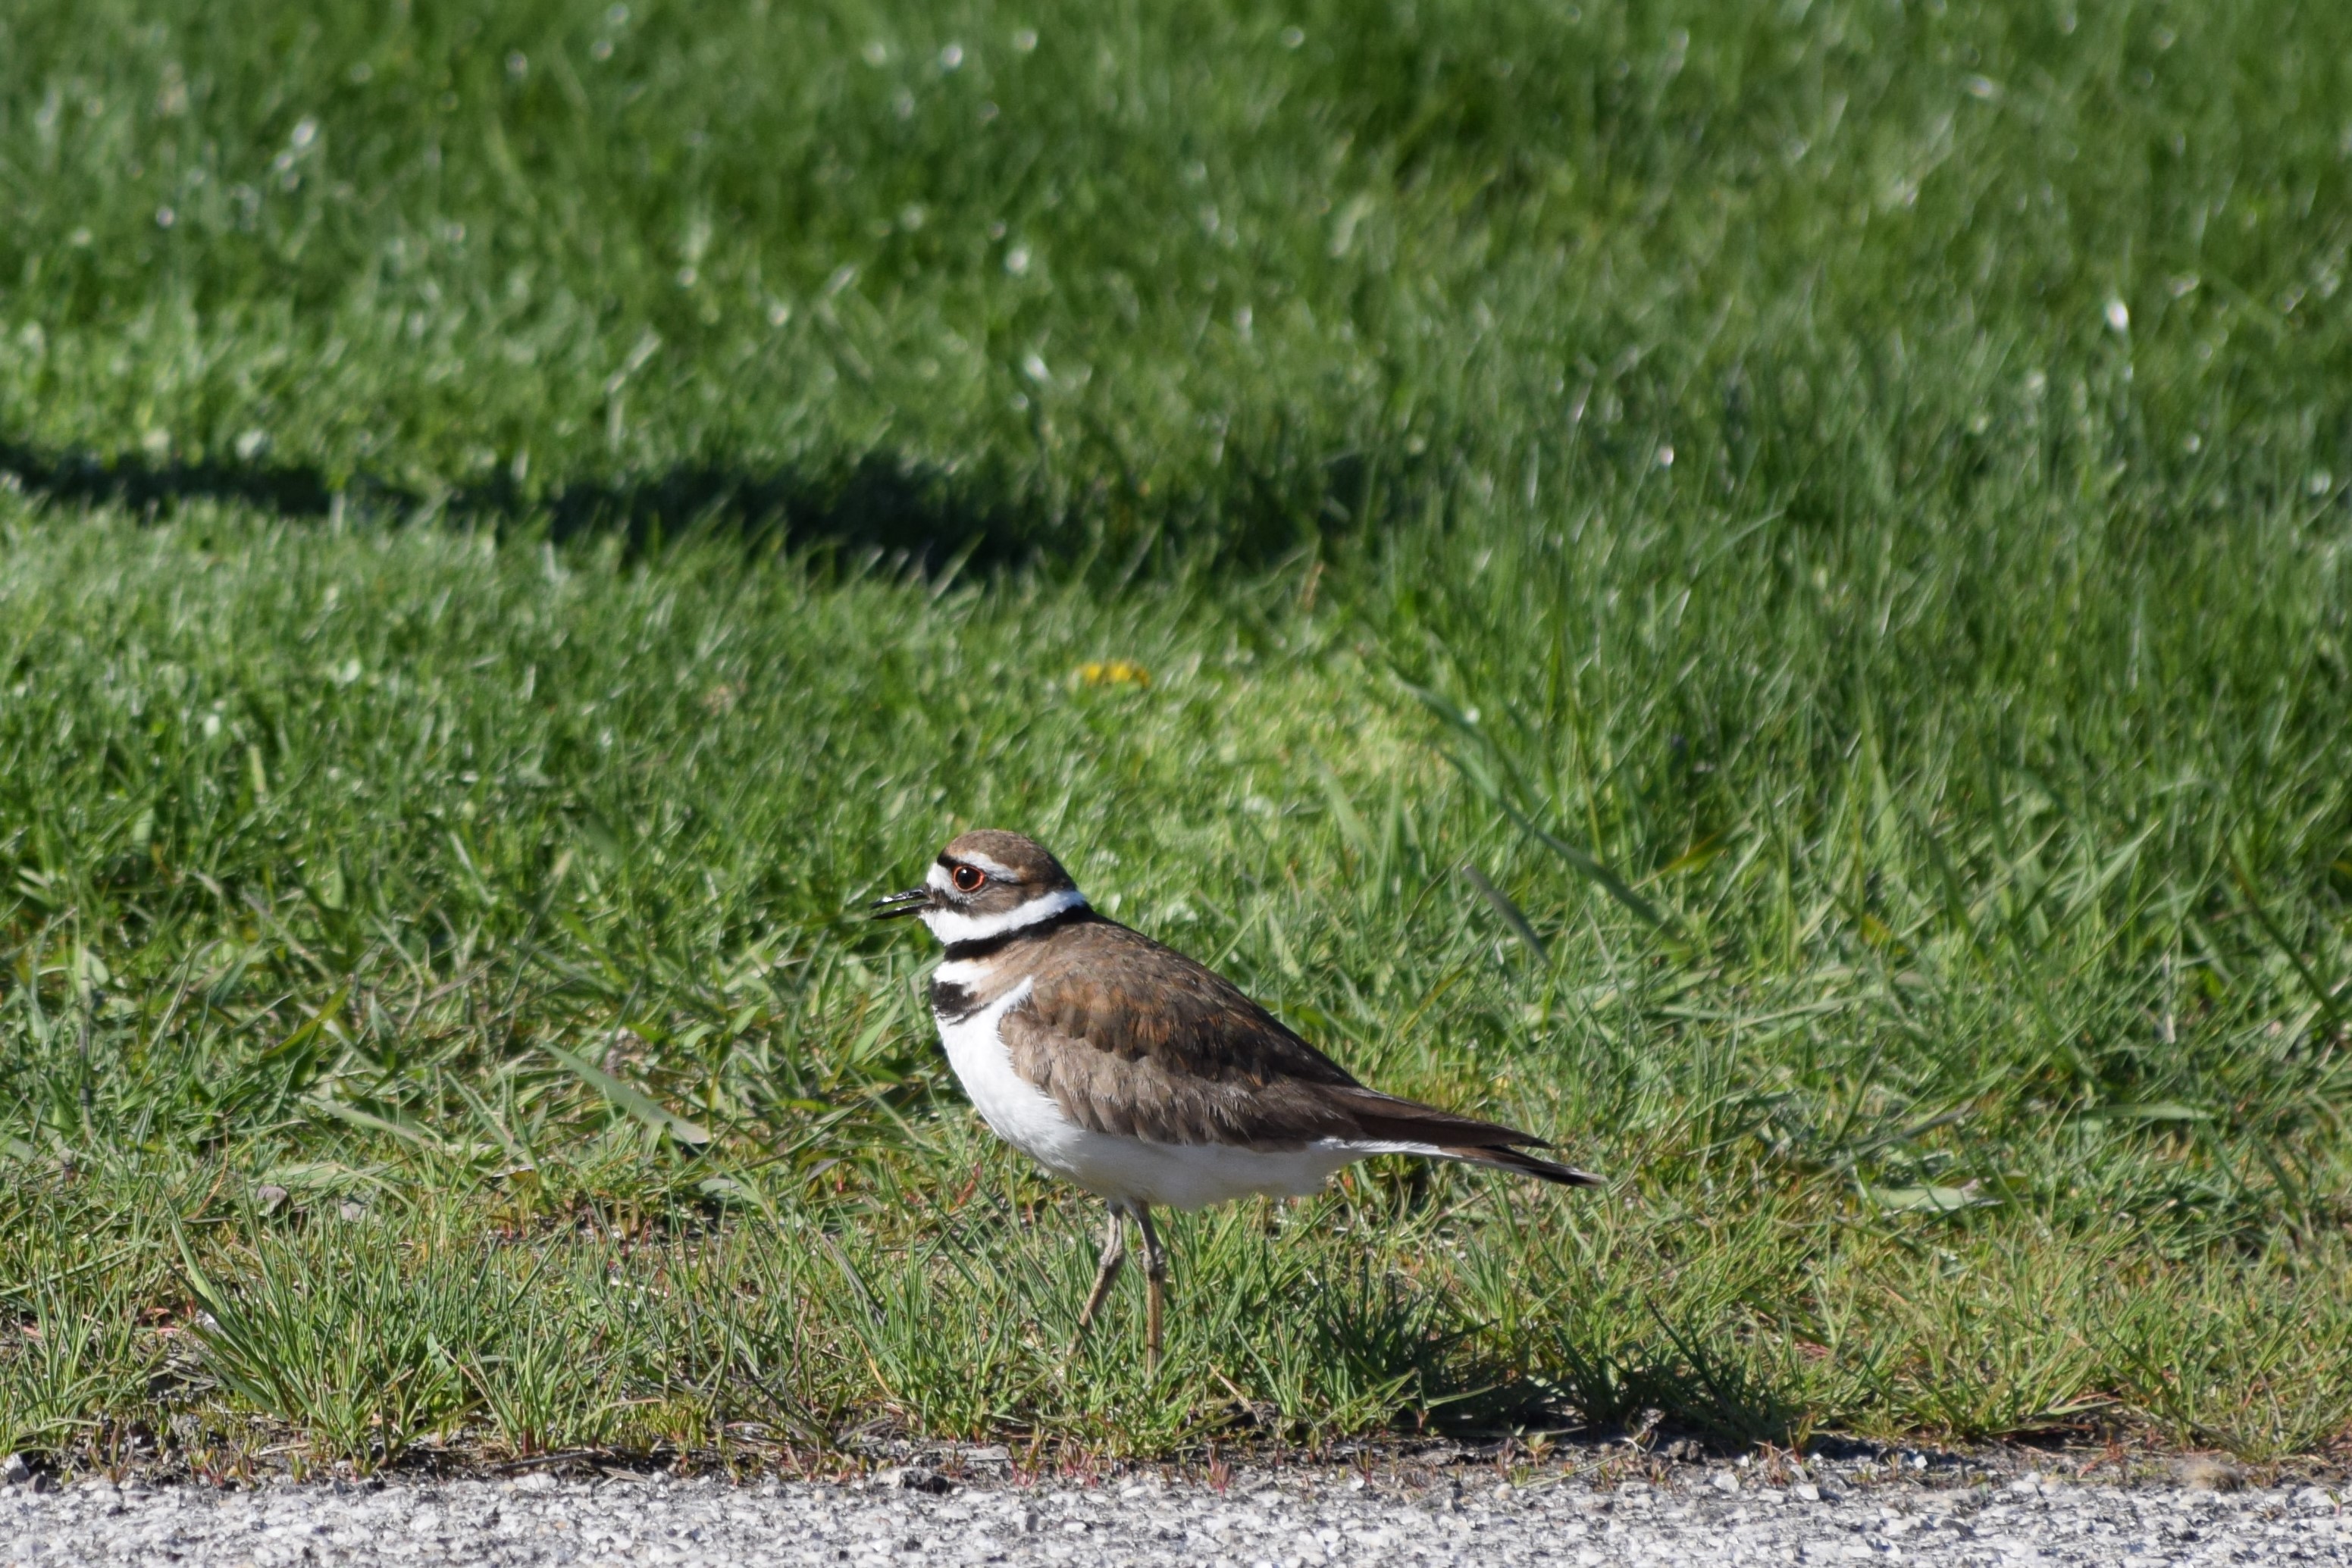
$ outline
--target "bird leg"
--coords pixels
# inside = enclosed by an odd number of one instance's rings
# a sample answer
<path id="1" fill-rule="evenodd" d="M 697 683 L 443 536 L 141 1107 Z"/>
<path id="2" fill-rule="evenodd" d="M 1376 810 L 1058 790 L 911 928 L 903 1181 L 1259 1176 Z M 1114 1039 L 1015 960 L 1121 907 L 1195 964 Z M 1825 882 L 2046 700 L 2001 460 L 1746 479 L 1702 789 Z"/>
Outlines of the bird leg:
<path id="1" fill-rule="evenodd" d="M 1101 1252 L 1097 1274 L 1089 1295 L 1082 1310 L 1071 1348 L 1073 1355 L 1083 1342 L 1124 1262 L 1125 1246 L 1121 1206 L 1114 1201 L 1108 1207 L 1108 1223 Z"/>
<path id="2" fill-rule="evenodd" d="M 1132 1208 L 1142 1239 L 1148 1287 L 1147 1326 L 1147 1371 L 1157 1372 L 1163 1343 L 1162 1329 L 1167 1270 L 1166 1255 L 1149 1214 L 1148 1207 L 1139 1201 Z"/>

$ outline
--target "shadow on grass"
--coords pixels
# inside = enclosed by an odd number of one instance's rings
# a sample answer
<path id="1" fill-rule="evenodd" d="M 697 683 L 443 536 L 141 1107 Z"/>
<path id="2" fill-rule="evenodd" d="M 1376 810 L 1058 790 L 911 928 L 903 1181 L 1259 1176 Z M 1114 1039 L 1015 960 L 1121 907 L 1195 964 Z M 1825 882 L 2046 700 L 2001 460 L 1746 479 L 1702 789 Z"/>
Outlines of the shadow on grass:
<path id="1" fill-rule="evenodd" d="M 1539 1407 L 1645 1440 L 1653 1435 L 1686 1434 L 1724 1451 L 1742 1451 L 1761 1441 L 1796 1447 L 1807 1425 L 1801 1406 L 1791 1403 L 1771 1381 L 1712 1343 L 1716 1336 L 1689 1333 L 1657 1316 L 1648 1326 L 1662 1332 L 1657 1335 L 1559 1332 L 1538 1352 L 1541 1365 L 1528 1378 Z"/>
<path id="2" fill-rule="evenodd" d="M 344 510 L 374 520 L 453 519 L 557 540 L 618 535 L 634 555 L 688 534 L 738 533 L 747 541 L 881 553 L 929 574 L 957 561 L 985 570 L 1049 560 L 1139 559 L 1164 538 L 1207 545 L 1212 554 L 1239 563 L 1268 560 L 1330 532 L 1395 519 L 1412 502 L 1417 463 L 1395 473 L 1360 452 L 1325 456 L 1287 450 L 1263 463 L 1233 455 L 1230 486 L 1215 495 L 1151 499 L 1103 481 L 1075 507 L 984 464 L 953 469 L 885 453 L 799 468 L 761 470 L 717 463 L 681 464 L 638 476 L 572 480 L 532 493 L 507 476 L 448 489 L 407 485 L 366 474 L 339 481 L 319 466 L 266 461 L 151 459 L 138 455 L 48 451 L 0 439 L 0 470 L 26 493 L 80 505 L 114 505 L 153 514 L 200 499 L 233 503 L 291 518 L 328 517 Z"/>
<path id="3" fill-rule="evenodd" d="M 436 517 L 511 529 L 543 529 L 556 542 L 601 534 L 620 534 L 632 552 L 657 549 L 665 540 L 717 528 L 740 531 L 746 538 L 882 551 L 932 570 L 961 555 L 984 566 L 1018 564 L 1053 543 L 1057 523 L 1048 510 L 988 481 L 876 455 L 833 472 L 755 472 L 712 465 L 682 465 L 644 477 L 570 482 L 542 495 L 530 495 L 509 477 L 437 493 L 363 475 L 339 486 L 320 467 L 267 462 L 149 460 L 131 454 L 104 458 L 87 453 L 50 454 L 0 441 L 0 471 L 13 474 L 25 492 L 72 503 L 163 512 L 194 500 L 224 501 L 296 518 L 326 517 L 345 507 L 360 516 L 386 521 Z"/>
<path id="4" fill-rule="evenodd" d="M 120 505 L 141 510 L 162 508 L 183 501 L 205 499 L 231 501 L 291 517 L 323 516 L 331 510 L 335 496 L 321 470 L 266 463 L 156 462 L 128 456 L 107 459 L 85 452 L 46 454 L 18 443 L 0 441 L 0 471 L 13 476 L 23 491 L 74 503 Z"/>

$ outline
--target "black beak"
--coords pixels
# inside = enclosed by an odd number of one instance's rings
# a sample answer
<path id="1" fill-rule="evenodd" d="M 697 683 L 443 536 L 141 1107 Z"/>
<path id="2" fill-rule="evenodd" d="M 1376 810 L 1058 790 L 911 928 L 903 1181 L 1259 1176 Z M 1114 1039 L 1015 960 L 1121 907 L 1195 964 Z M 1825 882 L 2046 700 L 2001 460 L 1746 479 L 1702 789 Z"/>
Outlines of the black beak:
<path id="1" fill-rule="evenodd" d="M 877 900 L 871 906 L 871 918 L 877 920 L 892 919 L 915 914 L 932 904 L 932 890 L 926 886 L 896 893 Z"/>

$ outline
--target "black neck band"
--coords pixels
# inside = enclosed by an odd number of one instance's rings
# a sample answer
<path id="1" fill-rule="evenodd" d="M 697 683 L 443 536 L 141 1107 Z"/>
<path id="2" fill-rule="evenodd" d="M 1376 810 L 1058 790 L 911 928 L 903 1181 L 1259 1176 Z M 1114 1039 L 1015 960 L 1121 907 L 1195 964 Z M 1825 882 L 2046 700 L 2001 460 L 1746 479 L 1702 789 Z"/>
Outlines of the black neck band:
<path id="1" fill-rule="evenodd" d="M 990 956 L 1014 943 L 1048 933 L 1066 925 L 1094 917 L 1094 912 L 1085 903 L 1078 903 L 1043 919 L 990 936 L 950 943 L 945 946 L 944 956 L 947 961 L 960 961 Z"/>

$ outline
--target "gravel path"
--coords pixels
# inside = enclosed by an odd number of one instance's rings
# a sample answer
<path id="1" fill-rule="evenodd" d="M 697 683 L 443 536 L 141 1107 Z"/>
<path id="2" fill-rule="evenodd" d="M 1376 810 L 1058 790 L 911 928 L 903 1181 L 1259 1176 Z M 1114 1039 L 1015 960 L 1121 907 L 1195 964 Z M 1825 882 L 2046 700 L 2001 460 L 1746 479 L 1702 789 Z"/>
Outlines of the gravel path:
<path id="1" fill-rule="evenodd" d="M 191 1565 L 433 1563 L 803 1564 L 1040 1563 L 1091 1568 L 1097 1564 L 1617 1564 L 1890 1562 L 1988 1565 L 2216 1563 L 2272 1560 L 2352 1563 L 2352 1517 L 2319 1487 L 2225 1492 L 2015 1483 L 1941 1490 L 1902 1482 L 1806 1497 L 1811 1488 L 1740 1488 L 1735 1471 L 1697 1472 L 1688 1485 L 1592 1490 L 1580 1483 L 1413 1490 L 1332 1471 L 1239 1476 L 1223 1492 L 1148 1479 L 1092 1487 L 985 1485 L 933 1493 L 898 1484 L 727 1486 L 712 1482 L 653 1480 L 557 1481 L 552 1477 L 383 1485 L 276 1485 L 247 1491 L 105 1484 L 0 1489 L 0 1564 L 181 1562 Z"/>

